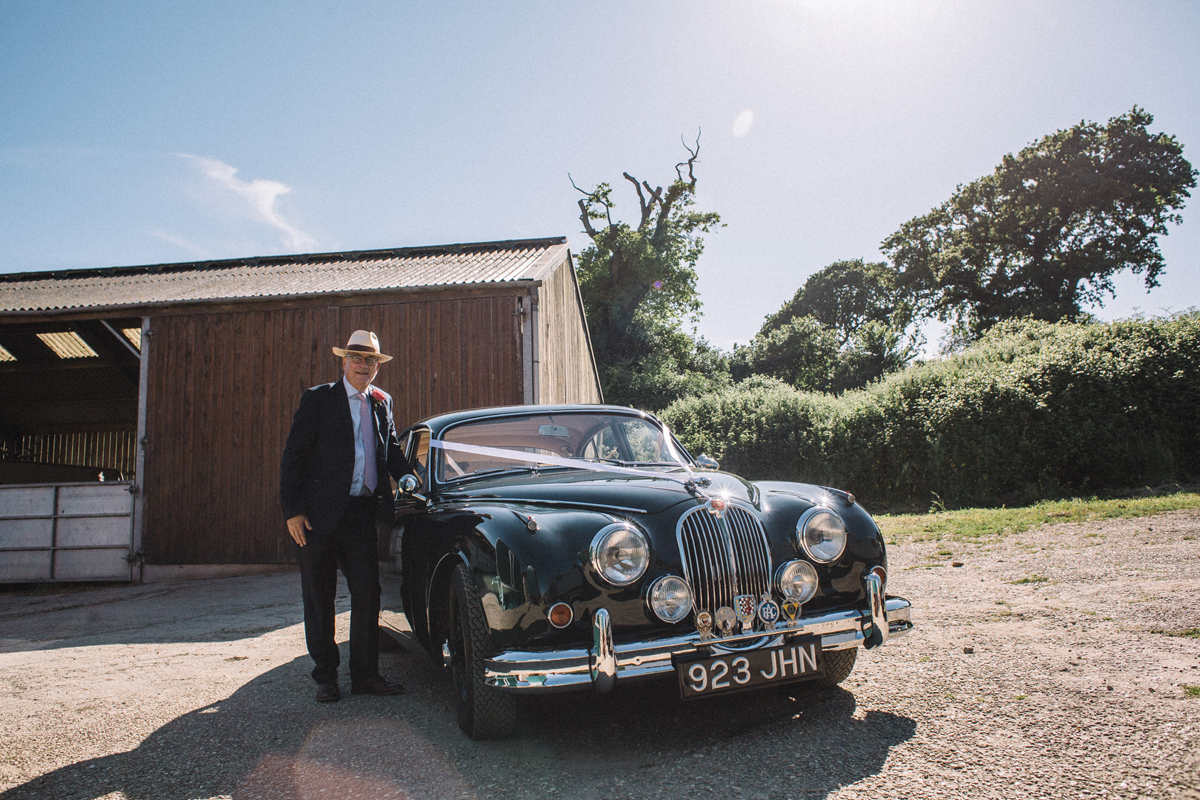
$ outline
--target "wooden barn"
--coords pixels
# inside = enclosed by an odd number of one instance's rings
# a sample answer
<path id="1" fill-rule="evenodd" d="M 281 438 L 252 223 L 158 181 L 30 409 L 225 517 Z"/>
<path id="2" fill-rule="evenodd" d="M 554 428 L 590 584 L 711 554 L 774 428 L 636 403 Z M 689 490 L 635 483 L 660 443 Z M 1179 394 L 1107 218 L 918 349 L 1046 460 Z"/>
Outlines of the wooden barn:
<path id="1" fill-rule="evenodd" d="M 376 384 L 393 395 L 398 427 L 453 409 L 546 402 L 602 402 L 573 262 L 564 238 L 554 238 L 0 276 L 0 581 L 149 580 L 177 574 L 225 574 L 293 562 L 292 548 L 277 500 L 280 456 L 299 396 L 306 387 L 340 378 L 342 366 L 330 347 L 343 346 L 354 329 L 374 330 L 393 361 L 381 367 Z"/>

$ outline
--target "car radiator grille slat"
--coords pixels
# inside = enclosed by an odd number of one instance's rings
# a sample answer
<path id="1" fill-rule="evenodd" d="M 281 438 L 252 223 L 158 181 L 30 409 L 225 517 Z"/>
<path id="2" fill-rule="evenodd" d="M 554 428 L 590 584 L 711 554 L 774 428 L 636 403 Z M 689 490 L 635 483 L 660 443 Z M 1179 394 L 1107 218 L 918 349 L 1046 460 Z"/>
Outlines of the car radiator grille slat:
<path id="1" fill-rule="evenodd" d="M 719 517 L 711 513 L 707 506 L 696 508 L 684 515 L 679 522 L 677 536 L 686 579 L 692 589 L 695 609 L 713 612 L 723 606 L 734 607 L 733 598 L 740 594 L 750 594 L 757 598 L 770 591 L 771 564 L 765 531 L 757 519 L 748 510 L 729 504 Z"/>

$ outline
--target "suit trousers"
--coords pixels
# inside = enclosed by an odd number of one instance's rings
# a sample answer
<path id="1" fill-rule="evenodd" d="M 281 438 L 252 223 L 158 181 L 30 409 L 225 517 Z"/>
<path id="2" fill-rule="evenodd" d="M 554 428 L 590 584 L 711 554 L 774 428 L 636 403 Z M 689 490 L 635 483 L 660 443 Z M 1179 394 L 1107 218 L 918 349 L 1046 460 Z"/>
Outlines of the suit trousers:
<path id="1" fill-rule="evenodd" d="M 351 612 L 349 646 L 350 652 L 349 663 L 351 680 L 356 683 L 370 680 L 378 675 L 379 634 L 378 625 L 381 591 L 378 568 L 377 537 L 375 517 L 377 503 L 374 497 L 351 498 L 342 519 L 332 534 L 319 536 L 309 535 L 305 546 L 297 548 L 302 585 L 306 641 L 310 655 L 315 663 L 312 676 L 318 684 L 336 683 L 341 654 L 335 639 L 335 604 L 338 568 L 345 575 L 351 598 Z"/>

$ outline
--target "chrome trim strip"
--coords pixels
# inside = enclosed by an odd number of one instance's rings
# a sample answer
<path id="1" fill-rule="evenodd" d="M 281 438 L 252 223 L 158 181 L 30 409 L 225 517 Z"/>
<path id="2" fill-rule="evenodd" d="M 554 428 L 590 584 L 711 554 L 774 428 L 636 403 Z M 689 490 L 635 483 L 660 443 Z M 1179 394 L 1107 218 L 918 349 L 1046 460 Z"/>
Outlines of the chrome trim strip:
<path id="1" fill-rule="evenodd" d="M 595 503 L 590 503 L 575 501 L 562 501 L 532 498 L 509 497 L 497 495 L 476 495 L 465 497 L 453 497 L 454 502 L 475 501 L 490 501 L 500 504 L 512 503 L 525 505 L 586 510 L 601 510 L 607 512 L 618 512 L 624 514 L 647 514 L 647 509 Z"/>
<path id="2" fill-rule="evenodd" d="M 619 677 L 622 682 L 673 672 L 672 657 L 711 652 L 723 646 L 767 638 L 787 640 L 802 636 L 821 635 L 823 650 L 840 650 L 864 644 L 872 625 L 870 613 L 856 610 L 835 611 L 804 618 L 796 626 L 778 625 L 771 631 L 760 631 L 701 641 L 697 632 L 677 636 L 638 642 L 613 643 L 610 617 L 606 609 L 598 609 L 593 616 L 593 646 L 590 650 L 578 648 L 552 651 L 509 651 L 485 660 L 485 679 L 488 684 L 502 690 L 516 693 L 580 690 L 591 687 L 600 692 L 610 691 Z M 884 606 L 890 639 L 907 634 L 913 627 L 910 602 L 902 597 L 885 598 Z"/>

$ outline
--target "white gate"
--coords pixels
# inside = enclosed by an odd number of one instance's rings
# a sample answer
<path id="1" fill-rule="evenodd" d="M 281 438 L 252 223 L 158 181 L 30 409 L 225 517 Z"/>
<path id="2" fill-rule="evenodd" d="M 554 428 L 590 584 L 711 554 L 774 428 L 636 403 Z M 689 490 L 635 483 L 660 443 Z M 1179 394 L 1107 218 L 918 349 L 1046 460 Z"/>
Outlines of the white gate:
<path id="1" fill-rule="evenodd" d="M 90 482 L 82 483 L 0 485 L 0 582 L 83 581 L 131 581 L 133 577 L 133 496 L 130 482 Z"/>

